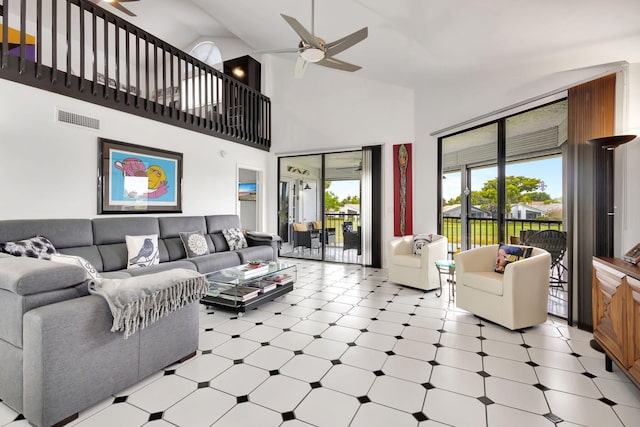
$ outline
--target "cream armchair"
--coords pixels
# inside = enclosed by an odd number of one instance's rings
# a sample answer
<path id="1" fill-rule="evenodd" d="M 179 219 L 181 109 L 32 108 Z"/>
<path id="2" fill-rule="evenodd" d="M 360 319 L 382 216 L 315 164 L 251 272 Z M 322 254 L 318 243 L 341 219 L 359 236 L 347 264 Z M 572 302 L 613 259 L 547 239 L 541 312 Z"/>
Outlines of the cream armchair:
<path id="1" fill-rule="evenodd" d="M 388 258 L 389 281 L 421 289 L 428 290 L 439 288 L 439 280 L 438 271 L 435 265 L 435 261 L 447 259 L 447 238 L 443 236 L 433 235 L 433 241 L 423 246 L 420 255 L 413 255 L 413 236 L 409 235 L 391 241 L 389 245 Z"/>
<path id="2" fill-rule="evenodd" d="M 506 265 L 504 274 L 494 272 L 499 245 L 490 245 L 469 250 L 455 255 L 456 273 L 457 306 L 485 319 L 492 321 L 512 330 L 523 328 L 546 322 L 551 258 L 549 253 L 542 249 L 534 248 L 530 257 Z"/>

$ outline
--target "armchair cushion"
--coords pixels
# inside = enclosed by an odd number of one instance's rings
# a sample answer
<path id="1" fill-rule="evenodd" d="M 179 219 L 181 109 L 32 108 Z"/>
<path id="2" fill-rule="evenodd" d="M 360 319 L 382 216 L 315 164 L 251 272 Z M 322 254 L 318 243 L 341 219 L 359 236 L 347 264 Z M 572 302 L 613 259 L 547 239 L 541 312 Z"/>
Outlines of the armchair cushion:
<path id="1" fill-rule="evenodd" d="M 427 244 L 432 242 L 433 236 L 433 234 L 418 234 L 413 236 L 413 254 L 418 255 L 422 254 L 421 253 L 422 247 Z"/>
<path id="2" fill-rule="evenodd" d="M 296 231 L 303 231 L 301 232 L 307 231 L 307 227 L 306 224 L 302 223 L 294 223 L 293 226 L 293 230 Z"/>
<path id="3" fill-rule="evenodd" d="M 531 247 L 523 246 L 506 245 L 501 243 L 498 248 L 498 253 L 496 259 L 495 272 L 503 274 L 505 270 L 506 265 L 518 261 L 522 259 L 527 258 L 531 255 L 532 249 Z"/>

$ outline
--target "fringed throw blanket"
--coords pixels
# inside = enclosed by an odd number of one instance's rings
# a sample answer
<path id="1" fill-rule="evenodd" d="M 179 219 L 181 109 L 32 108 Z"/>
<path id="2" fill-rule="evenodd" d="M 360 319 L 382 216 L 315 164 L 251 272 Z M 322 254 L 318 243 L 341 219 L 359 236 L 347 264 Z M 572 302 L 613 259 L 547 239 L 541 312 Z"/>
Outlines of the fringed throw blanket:
<path id="1" fill-rule="evenodd" d="M 143 329 L 164 316 L 204 296 L 209 288 L 204 276 L 197 272 L 185 269 L 174 269 L 166 271 L 123 279 L 116 279 L 98 278 L 89 282 L 89 291 L 106 299 L 114 318 L 111 332 L 123 331 L 125 340 L 139 329 Z"/>

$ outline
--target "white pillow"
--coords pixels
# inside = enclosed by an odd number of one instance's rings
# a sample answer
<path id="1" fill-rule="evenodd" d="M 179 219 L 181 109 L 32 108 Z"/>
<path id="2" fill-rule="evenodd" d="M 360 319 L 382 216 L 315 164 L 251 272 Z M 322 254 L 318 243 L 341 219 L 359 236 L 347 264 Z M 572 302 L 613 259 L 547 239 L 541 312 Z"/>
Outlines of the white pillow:
<path id="1" fill-rule="evenodd" d="M 51 255 L 51 261 L 56 262 L 73 265 L 79 266 L 85 269 L 86 273 L 86 279 L 96 279 L 99 277 L 99 273 L 91 263 L 85 259 L 79 256 L 68 255 L 60 254 L 56 253 Z"/>
<path id="2" fill-rule="evenodd" d="M 418 235 L 414 235 L 413 242 L 413 253 L 416 255 L 421 255 L 422 247 L 427 244 L 432 242 L 433 238 L 433 234 L 416 234 Z"/>
<path id="3" fill-rule="evenodd" d="M 125 237 L 128 255 L 128 263 L 127 268 L 133 268 L 144 267 L 159 264 L 159 258 L 158 237 L 157 233 L 152 235 L 131 236 L 127 235 Z"/>

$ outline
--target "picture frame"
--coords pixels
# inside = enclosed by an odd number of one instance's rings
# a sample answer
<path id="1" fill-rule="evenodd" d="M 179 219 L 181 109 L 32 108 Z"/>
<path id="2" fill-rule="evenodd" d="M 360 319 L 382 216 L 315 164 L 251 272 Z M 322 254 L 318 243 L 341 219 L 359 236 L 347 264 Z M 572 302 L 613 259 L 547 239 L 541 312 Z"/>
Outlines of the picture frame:
<path id="1" fill-rule="evenodd" d="M 181 153 L 128 143 L 98 137 L 99 153 L 98 206 L 98 214 L 173 213 L 182 213 L 182 177 L 183 157 Z"/>
<path id="2" fill-rule="evenodd" d="M 257 191 L 256 183 L 240 183 L 238 190 L 238 201 L 256 201 Z"/>

